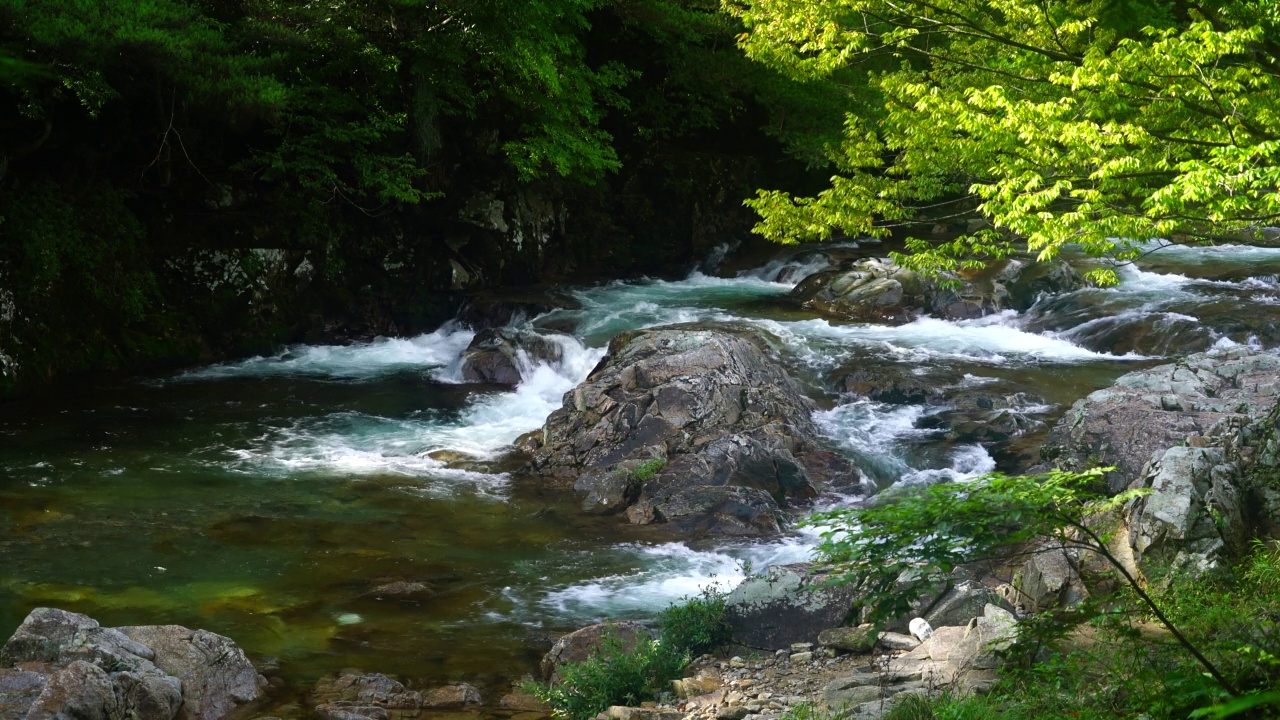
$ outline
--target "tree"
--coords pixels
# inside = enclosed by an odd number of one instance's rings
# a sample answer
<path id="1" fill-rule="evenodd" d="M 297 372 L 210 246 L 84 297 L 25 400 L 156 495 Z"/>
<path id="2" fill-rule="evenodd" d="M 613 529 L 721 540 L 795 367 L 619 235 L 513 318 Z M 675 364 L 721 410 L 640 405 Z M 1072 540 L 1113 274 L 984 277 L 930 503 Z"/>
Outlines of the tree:
<path id="1" fill-rule="evenodd" d="M 781 242 L 831 237 L 833 232 L 884 234 L 894 227 L 981 214 L 994 226 L 940 245 L 909 239 L 906 263 L 919 269 L 947 270 L 1009 255 L 1021 241 L 1042 260 L 1052 258 L 1067 244 L 1078 244 L 1091 255 L 1123 260 L 1139 257 L 1147 241 L 1212 242 L 1227 238 L 1257 238 L 1260 229 L 1280 220 L 1280 2 L 1260 0 L 724 0 L 748 28 L 739 43 L 752 58 L 801 77 L 822 77 L 860 67 L 879 100 L 846 120 L 844 140 L 829 155 L 841 170 L 827 189 L 810 198 L 765 189 L 750 203 L 764 218 L 755 231 Z M 1114 283 L 1114 272 L 1099 268 L 1092 279 Z"/>

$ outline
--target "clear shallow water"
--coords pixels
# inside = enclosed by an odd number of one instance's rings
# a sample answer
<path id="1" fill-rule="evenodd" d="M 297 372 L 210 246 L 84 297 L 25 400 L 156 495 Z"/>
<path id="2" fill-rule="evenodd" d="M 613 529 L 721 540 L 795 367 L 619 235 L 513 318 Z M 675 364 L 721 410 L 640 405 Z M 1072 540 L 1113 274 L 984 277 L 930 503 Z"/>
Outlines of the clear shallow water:
<path id="1" fill-rule="evenodd" d="M 299 346 L 280 353 L 8 408 L 0 418 L 0 631 L 6 637 L 32 606 L 55 605 L 88 613 L 108 624 L 174 622 L 223 632 L 255 654 L 279 657 L 286 676 L 300 688 L 322 674 L 353 666 L 433 682 L 460 677 L 497 686 L 532 670 L 550 634 L 606 617 L 644 617 L 712 582 L 727 587 L 741 578 L 744 561 L 756 568 L 808 559 L 816 529 L 758 543 L 674 542 L 657 530 L 579 515 L 573 498 L 537 488 L 506 455 L 511 442 L 540 423 L 603 356 L 605 344 L 619 330 L 679 322 L 726 323 L 759 327 L 823 408 L 815 418 L 833 447 L 848 454 L 871 481 L 917 483 L 970 478 L 1035 447 L 1033 437 L 1004 455 L 948 433 L 947 408 L 873 403 L 837 392 L 842 375 L 869 362 L 888 362 L 947 385 L 1001 395 L 1025 391 L 1037 399 L 1019 411 L 1047 426 L 1074 400 L 1157 357 L 1237 341 L 1275 347 L 1264 329 L 1274 302 L 1280 251 L 1179 250 L 1123 271 L 1119 289 L 1081 291 L 1043 301 L 1030 311 L 956 323 L 927 319 L 896 327 L 836 323 L 804 313 L 785 301 L 792 285 L 772 281 L 787 259 L 731 279 L 695 274 L 683 280 L 615 283 L 573 291 L 581 307 L 536 318 L 532 324 L 576 328 L 558 365 L 527 363 L 516 391 L 461 384 L 458 361 L 472 331 L 450 326 L 420 337 L 345 346 Z M 371 589 L 395 581 L 425 583 L 432 592 L 401 600 L 369 596 Z M 1152 343 L 1107 342 L 1139 328 Z M 826 496 L 828 507 L 849 500 Z"/>

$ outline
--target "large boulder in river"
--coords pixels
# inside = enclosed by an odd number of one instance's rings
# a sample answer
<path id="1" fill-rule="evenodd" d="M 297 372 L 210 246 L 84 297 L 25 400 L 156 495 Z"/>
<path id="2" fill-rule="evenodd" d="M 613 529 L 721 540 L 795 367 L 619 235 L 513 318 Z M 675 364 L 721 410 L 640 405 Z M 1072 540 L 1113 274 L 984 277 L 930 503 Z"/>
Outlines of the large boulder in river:
<path id="1" fill-rule="evenodd" d="M 1047 437 L 1041 453 L 1045 460 L 1059 467 L 1076 470 L 1099 466 L 1114 466 L 1118 469 L 1109 476 L 1110 491 L 1118 492 L 1140 478 L 1152 455 L 1178 445 L 1218 443 L 1209 437 L 1219 435 L 1233 422 L 1264 416 L 1280 398 L 1280 357 L 1240 347 L 1214 353 L 1193 354 L 1173 363 L 1129 373 L 1117 379 L 1111 387 L 1093 393 L 1074 404 Z"/>
<path id="2" fill-rule="evenodd" d="M 1108 479 L 1112 493 L 1128 488 L 1147 489 L 1149 494 L 1128 503 L 1119 519 L 1136 565 L 1155 558 L 1195 571 L 1209 568 L 1246 548 L 1248 539 L 1261 532 L 1274 532 L 1280 524 L 1280 493 L 1274 481 L 1280 461 L 1275 423 L 1280 414 L 1280 357 L 1239 347 L 1217 352 L 1192 355 L 1177 362 L 1127 374 L 1108 387 L 1076 403 L 1050 434 L 1041 454 L 1048 462 L 1070 469 L 1112 465 L 1117 468 Z"/>
<path id="3" fill-rule="evenodd" d="M 51 608 L 37 608 L 31 612 L 0 652 L 0 712 L 4 719 L 49 720 L 175 720 L 218 720 L 241 706 L 261 698 L 266 683 L 232 641 L 214 634 L 173 626 L 121 628 L 104 628 L 87 616 Z"/>
<path id="4" fill-rule="evenodd" d="M 697 326 L 677 326 L 621 333 L 611 344 L 609 355 L 582 384 L 566 395 L 563 407 L 551 414 L 534 446 L 531 467 L 543 476 L 569 483 L 584 497 L 584 511 L 606 514 L 625 511 L 633 524 L 667 523 L 687 535 L 760 535 L 778 531 L 783 520 L 782 508 L 814 498 L 823 482 L 834 479 L 856 484 L 848 464 L 816 443 L 819 433 L 811 418 L 814 406 L 769 352 L 762 338 L 750 332 Z"/>
<path id="5" fill-rule="evenodd" d="M 948 275 L 941 279 L 953 281 L 954 287 L 921 275 L 888 260 L 872 258 L 858 261 L 848 268 L 815 273 L 796 286 L 791 295 L 805 307 L 838 318 L 863 322 L 905 323 L 925 314 L 952 320 L 976 318 L 1001 310 L 1008 295 L 1004 285 L 995 278 L 1004 265 L 996 265 L 971 279 Z"/>
<path id="6" fill-rule="evenodd" d="M 748 577 L 727 595 L 726 602 L 732 642 L 746 647 L 771 651 L 788 648 L 794 643 L 814 643 L 824 630 L 845 625 L 854 619 L 862 597 L 854 585 L 826 586 L 830 576 L 820 567 L 803 564 L 772 566 L 762 574 Z"/>
<path id="7" fill-rule="evenodd" d="M 479 382 L 515 386 L 521 382 L 523 375 L 522 371 L 528 371 L 537 363 L 557 363 L 563 361 L 565 336 L 547 335 L 528 330 L 509 328 L 489 328 L 477 334 L 464 353 L 461 365 L 461 375 L 466 382 Z"/>
<path id="8" fill-rule="evenodd" d="M 261 677 L 240 648 L 229 638 L 203 630 L 194 630 L 177 625 L 123 627 L 118 629 L 127 637 L 151 649 L 154 654 L 154 662 L 160 670 L 182 680 L 183 704 L 180 717 L 186 720 L 217 720 L 233 712 L 237 707 L 255 701 L 261 694 Z"/>

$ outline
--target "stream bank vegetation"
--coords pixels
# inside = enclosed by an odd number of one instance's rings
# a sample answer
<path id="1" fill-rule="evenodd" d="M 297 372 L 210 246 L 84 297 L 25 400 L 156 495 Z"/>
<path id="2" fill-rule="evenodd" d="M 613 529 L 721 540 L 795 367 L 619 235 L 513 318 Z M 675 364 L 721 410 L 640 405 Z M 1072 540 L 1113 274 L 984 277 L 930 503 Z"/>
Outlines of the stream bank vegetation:
<path id="1" fill-rule="evenodd" d="M 654 700 L 670 688 L 671 681 L 679 679 L 692 658 L 723 645 L 729 638 L 725 596 L 713 587 L 708 587 L 700 594 L 672 605 L 658 616 L 658 638 L 642 638 L 632 643 L 625 643 L 615 634 L 607 631 L 599 648 L 585 661 L 564 664 L 558 671 L 559 678 L 546 683 L 527 683 L 524 688 L 552 708 L 557 717 L 572 720 L 588 720 L 613 705 L 638 705 L 642 702 Z"/>
<path id="2" fill-rule="evenodd" d="M 1114 511 L 1143 493 L 1134 490 L 1106 498 L 1102 469 L 1080 473 L 1054 472 L 1037 476 L 990 475 L 968 483 L 950 483 L 898 493 L 866 508 L 838 510 L 815 518 L 830 527 L 818 554 L 842 574 L 835 582 L 856 582 L 865 594 L 873 622 L 900 616 L 931 588 L 962 566 L 1008 560 L 1045 543 L 1079 553 L 1092 596 L 1081 604 L 1028 616 L 1019 626 L 1019 639 L 1006 650 L 1001 682 L 987 695 L 942 695 L 931 700 L 910 700 L 887 715 L 895 720 L 1033 719 L 1054 717 L 1179 719 L 1184 718 L 1271 718 L 1280 705 L 1280 551 L 1258 540 L 1242 562 L 1194 577 L 1182 572 L 1139 571 L 1119 556 Z"/>

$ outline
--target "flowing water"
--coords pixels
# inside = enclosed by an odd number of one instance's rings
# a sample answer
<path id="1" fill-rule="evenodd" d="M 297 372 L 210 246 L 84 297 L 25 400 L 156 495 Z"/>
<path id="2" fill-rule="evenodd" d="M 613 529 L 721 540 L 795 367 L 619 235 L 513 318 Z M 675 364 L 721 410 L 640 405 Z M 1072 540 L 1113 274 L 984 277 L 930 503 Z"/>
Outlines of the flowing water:
<path id="1" fill-rule="evenodd" d="M 420 685 L 460 678 L 496 688 L 533 670 L 549 636 L 603 618 L 646 617 L 711 583 L 730 586 L 742 577 L 744 562 L 755 568 L 808 559 L 817 533 L 803 530 L 769 541 L 678 542 L 653 529 L 579 514 L 575 499 L 520 476 L 509 446 L 520 434 L 536 428 L 603 356 L 608 341 L 620 330 L 682 322 L 748 325 L 762 331 L 821 407 L 815 418 L 831 446 L 848 454 L 873 485 L 961 480 L 996 469 L 1021 469 L 1034 455 L 1035 441 L 1070 403 L 1127 371 L 1171 356 L 1238 343 L 1278 346 L 1280 250 L 1221 247 L 1162 250 L 1121 271 L 1122 285 L 1044 298 L 1029 310 L 958 323 L 927 318 L 897 327 L 832 322 L 799 310 L 786 300 L 793 281 L 822 266 L 811 255 L 784 257 L 736 277 L 691 276 L 570 289 L 578 307 L 533 318 L 530 325 L 574 329 L 557 364 L 526 363 L 516 390 L 462 384 L 457 365 L 474 333 L 454 324 L 420 337 L 341 346 L 299 346 L 282 353 L 16 405 L 0 418 L 0 637 L 7 636 L 31 608 L 46 604 L 88 613 L 106 624 L 177 623 L 227 634 L 256 656 L 275 657 L 292 687 L 302 688 L 323 674 L 350 667 L 402 675 Z M 838 392 L 844 372 L 874 363 L 888 364 L 964 393 L 1023 398 L 1009 407 L 1027 436 L 986 446 L 959 429 L 955 407 L 881 404 Z M 392 582 L 418 583 L 415 593 L 397 598 L 370 591 Z M 446 464 L 438 451 L 469 456 L 475 462 Z"/>

